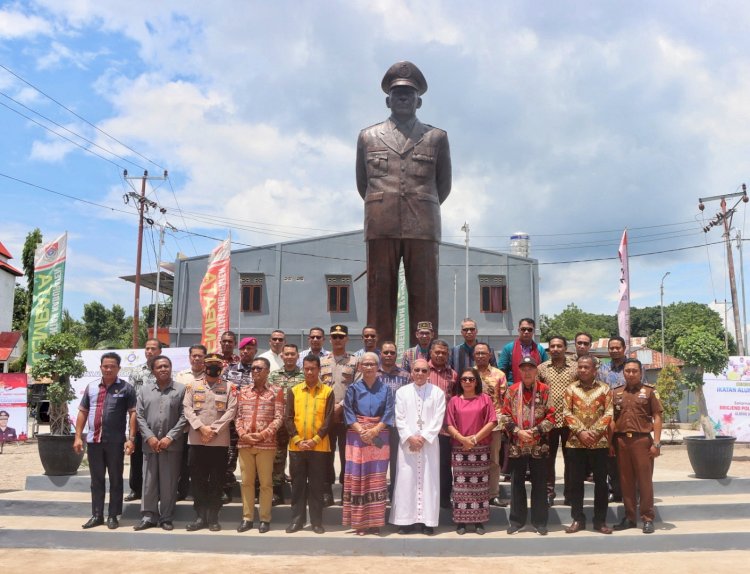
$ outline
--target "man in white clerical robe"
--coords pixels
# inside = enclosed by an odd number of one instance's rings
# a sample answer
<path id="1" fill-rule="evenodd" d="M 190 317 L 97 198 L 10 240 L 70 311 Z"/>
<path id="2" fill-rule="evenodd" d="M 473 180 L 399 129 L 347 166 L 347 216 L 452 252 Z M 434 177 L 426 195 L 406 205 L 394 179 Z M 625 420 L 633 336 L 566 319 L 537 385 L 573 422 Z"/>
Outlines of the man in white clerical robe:
<path id="1" fill-rule="evenodd" d="M 429 370 L 428 362 L 421 358 L 412 364 L 412 383 L 403 386 L 396 391 L 395 408 L 396 428 L 399 434 L 397 477 L 389 520 L 399 527 L 398 534 L 407 534 L 413 532 L 416 526 L 422 533 L 430 535 L 434 533 L 433 528 L 438 525 L 440 508 L 439 499 L 440 486 L 439 465 L 440 457 L 438 435 L 444 423 L 445 407 L 445 393 L 437 387 L 427 382 Z"/>

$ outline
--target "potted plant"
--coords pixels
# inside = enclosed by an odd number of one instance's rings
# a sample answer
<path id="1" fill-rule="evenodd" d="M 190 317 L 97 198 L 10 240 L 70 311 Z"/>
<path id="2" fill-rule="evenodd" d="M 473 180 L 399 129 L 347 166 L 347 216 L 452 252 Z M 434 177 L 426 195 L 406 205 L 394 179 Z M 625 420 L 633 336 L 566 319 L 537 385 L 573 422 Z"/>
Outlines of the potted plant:
<path id="1" fill-rule="evenodd" d="M 728 364 L 728 354 L 724 343 L 703 328 L 696 328 L 677 338 L 675 345 L 675 354 L 686 363 L 686 386 L 695 393 L 701 426 L 705 436 L 684 437 L 688 455 L 696 477 L 719 479 L 726 477 L 732 460 L 735 437 L 716 435 L 717 427 L 709 417 L 703 390 L 703 373 L 719 374 Z"/>
<path id="2" fill-rule="evenodd" d="M 37 435 L 40 458 L 46 475 L 59 476 L 76 474 L 84 453 L 76 453 L 73 448 L 74 435 L 70 432 L 72 425 L 68 411 L 68 402 L 75 398 L 75 394 L 70 384 L 71 377 L 81 377 L 85 371 L 85 366 L 79 355 L 81 348 L 80 341 L 72 334 L 60 333 L 49 337 L 40 344 L 39 349 L 44 356 L 33 365 L 31 372 L 32 377 L 37 380 L 48 378 L 53 381 L 48 388 L 47 396 L 49 401 L 50 433 Z"/>

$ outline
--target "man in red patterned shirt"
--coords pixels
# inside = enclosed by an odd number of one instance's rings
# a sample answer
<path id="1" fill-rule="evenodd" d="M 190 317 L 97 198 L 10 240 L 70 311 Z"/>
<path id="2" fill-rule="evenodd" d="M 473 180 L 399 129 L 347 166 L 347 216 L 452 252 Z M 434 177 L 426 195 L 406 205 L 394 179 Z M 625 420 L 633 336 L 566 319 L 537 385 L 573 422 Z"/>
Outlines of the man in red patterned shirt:
<path id="1" fill-rule="evenodd" d="M 608 503 L 607 464 L 609 449 L 608 428 L 613 416 L 612 394 L 607 383 L 595 379 L 597 372 L 593 357 L 589 355 L 581 355 L 577 362 L 577 374 L 579 380 L 566 388 L 564 398 L 564 421 L 569 430 L 567 445 L 567 463 L 569 467 L 569 495 L 573 522 L 564 531 L 569 534 L 584 530 L 586 519 L 583 511 L 584 483 L 587 465 L 593 469 L 595 489 L 593 525 L 595 530 L 604 534 L 612 534 L 612 529 L 605 523 Z"/>
<path id="2" fill-rule="evenodd" d="M 505 394 L 501 420 L 504 430 L 510 437 L 511 499 L 508 534 L 514 534 L 523 528 L 527 519 L 527 501 L 525 479 L 527 468 L 530 473 L 532 486 L 531 493 L 531 521 L 537 533 L 543 536 L 547 535 L 548 507 L 546 494 L 547 458 L 549 454 L 548 434 L 555 422 L 554 409 L 549 403 L 549 387 L 537 379 L 538 372 L 536 359 L 532 356 L 525 356 L 518 363 L 521 380 L 512 385 Z"/>
<path id="3" fill-rule="evenodd" d="M 241 533 L 253 528 L 253 519 L 255 503 L 255 482 L 257 474 L 260 484 L 259 503 L 260 533 L 268 532 L 270 528 L 273 488 L 273 465 L 276 452 L 276 433 L 283 423 L 284 405 L 283 390 L 278 387 L 267 385 L 271 364 L 267 357 L 258 357 L 253 362 L 251 368 L 253 383 L 239 388 L 237 402 L 237 412 L 235 422 L 239 439 L 238 444 L 240 465 L 242 476 L 243 517 L 237 531 Z"/>

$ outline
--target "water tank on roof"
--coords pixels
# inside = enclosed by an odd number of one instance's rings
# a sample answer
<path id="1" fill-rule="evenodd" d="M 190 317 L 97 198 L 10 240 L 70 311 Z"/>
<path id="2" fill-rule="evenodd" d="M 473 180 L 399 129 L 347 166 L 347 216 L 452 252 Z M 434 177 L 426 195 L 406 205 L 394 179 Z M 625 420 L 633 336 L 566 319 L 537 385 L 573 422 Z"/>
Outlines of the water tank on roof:
<path id="1" fill-rule="evenodd" d="M 529 257 L 530 251 L 530 237 L 528 233 L 519 231 L 512 234 L 510 240 L 511 254 L 523 257 Z"/>

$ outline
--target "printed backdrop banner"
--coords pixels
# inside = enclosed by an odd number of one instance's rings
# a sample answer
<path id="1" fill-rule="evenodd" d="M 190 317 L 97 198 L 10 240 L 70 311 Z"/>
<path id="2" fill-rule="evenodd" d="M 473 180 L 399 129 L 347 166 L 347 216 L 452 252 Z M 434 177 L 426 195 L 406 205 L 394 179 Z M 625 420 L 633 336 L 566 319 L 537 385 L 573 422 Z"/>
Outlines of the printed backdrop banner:
<path id="1" fill-rule="evenodd" d="M 219 244 L 212 252 L 209 258 L 207 271 L 199 289 L 199 294 L 202 312 L 202 344 L 206 346 L 209 353 L 220 352 L 220 335 L 229 329 L 230 273 L 230 238 Z"/>
<path id="2" fill-rule="evenodd" d="M 53 241 L 42 245 L 36 249 L 35 256 L 33 299 L 29 322 L 27 364 L 29 368 L 40 358 L 39 345 L 49 336 L 59 332 L 62 319 L 63 288 L 66 254 L 67 234 L 65 233 Z"/>
<path id="3" fill-rule="evenodd" d="M 15 435 L 15 440 L 26 441 L 28 436 L 27 397 L 27 375 L 23 373 L 0 373 L 0 411 L 8 411 L 9 419 L 6 428 L 0 427 L 0 441 L 4 435 L 8 439 Z"/>
<path id="4" fill-rule="evenodd" d="M 84 362 L 86 371 L 81 378 L 71 380 L 71 384 L 75 392 L 75 397 L 69 404 L 69 412 L 73 425 L 77 416 L 79 403 L 89 382 L 97 382 L 101 377 L 100 365 L 101 361 L 101 356 L 110 350 L 86 350 L 81 353 L 81 357 Z M 122 349 L 113 351 L 121 355 L 121 367 L 118 377 L 127 381 L 132 371 L 146 362 L 144 349 Z M 180 347 L 176 348 L 166 348 L 162 350 L 162 354 L 170 358 L 173 365 L 173 375 L 182 370 L 190 368 L 188 347 Z"/>
<path id="5" fill-rule="evenodd" d="M 704 374 L 704 393 L 709 415 L 718 434 L 733 436 L 740 442 L 750 442 L 750 357 L 736 357 L 730 357 L 727 368 L 720 375 Z"/>

